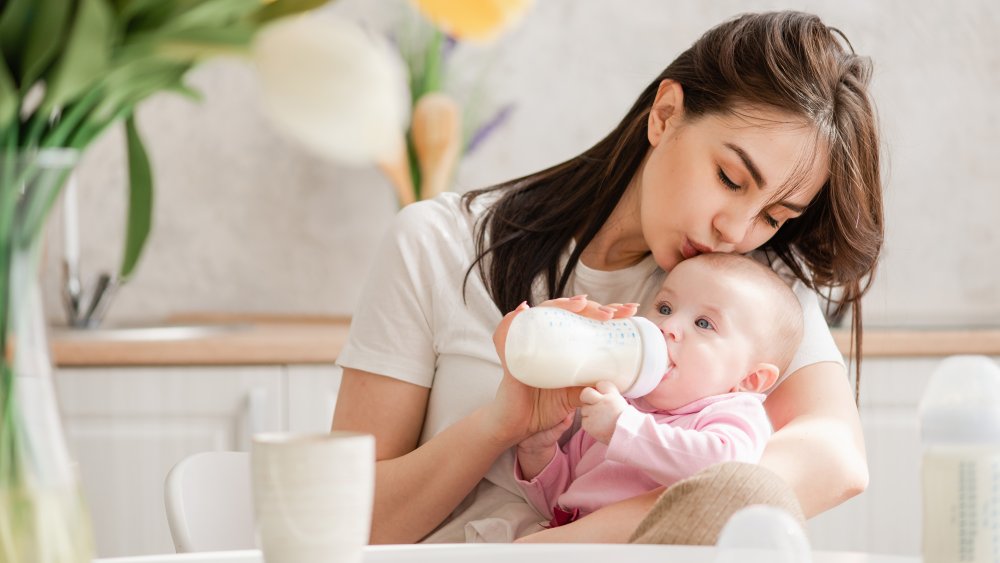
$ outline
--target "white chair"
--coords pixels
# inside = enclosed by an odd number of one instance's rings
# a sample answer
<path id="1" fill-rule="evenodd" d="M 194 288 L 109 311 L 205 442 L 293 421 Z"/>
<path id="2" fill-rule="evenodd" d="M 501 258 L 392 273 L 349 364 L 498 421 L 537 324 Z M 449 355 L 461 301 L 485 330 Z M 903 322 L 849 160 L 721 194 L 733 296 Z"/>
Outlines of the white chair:
<path id="1" fill-rule="evenodd" d="M 250 455 L 246 452 L 213 451 L 194 454 L 178 462 L 167 475 L 165 483 L 165 502 L 168 524 L 177 553 L 208 551 L 255 549 L 255 536 L 250 473 Z"/>

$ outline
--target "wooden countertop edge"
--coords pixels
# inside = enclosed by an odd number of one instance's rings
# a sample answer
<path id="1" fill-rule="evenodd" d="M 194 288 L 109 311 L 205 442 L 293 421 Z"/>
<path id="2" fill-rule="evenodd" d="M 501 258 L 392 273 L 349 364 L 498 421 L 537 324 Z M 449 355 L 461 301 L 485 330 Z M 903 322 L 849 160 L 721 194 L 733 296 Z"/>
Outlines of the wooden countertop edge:
<path id="1" fill-rule="evenodd" d="M 51 344 L 54 362 L 62 367 L 197 365 L 260 365 L 333 364 L 346 342 L 350 322 L 348 318 L 304 318 L 257 319 L 249 330 L 226 332 L 204 337 L 178 340 L 134 341 L 94 340 L 52 337 Z M 897 329 L 865 329 L 863 348 L 865 358 L 888 357 L 938 357 L 961 354 L 1000 355 L 1000 328 L 992 329 L 939 329 L 935 330 Z M 188 316 L 171 318 L 171 322 L 231 322 L 248 320 L 240 316 Z M 846 357 L 850 349 L 850 331 L 838 329 L 833 331 L 835 342 Z"/>
<path id="2" fill-rule="evenodd" d="M 885 357 L 937 357 L 966 354 L 1000 355 L 1000 329 L 943 329 L 927 330 L 905 329 L 865 329 L 862 348 L 864 358 Z M 842 353 L 846 355 L 850 352 L 851 340 L 849 330 L 833 330 L 833 336 Z"/>
<path id="3" fill-rule="evenodd" d="M 60 367 L 170 365 L 277 365 L 300 364 L 333 364 L 346 341 L 349 328 L 348 323 L 328 324 L 308 324 L 275 324 L 255 326 L 248 330 L 180 340 L 126 341 L 71 339 L 53 338 L 51 342 L 52 356 L 56 365 Z"/>

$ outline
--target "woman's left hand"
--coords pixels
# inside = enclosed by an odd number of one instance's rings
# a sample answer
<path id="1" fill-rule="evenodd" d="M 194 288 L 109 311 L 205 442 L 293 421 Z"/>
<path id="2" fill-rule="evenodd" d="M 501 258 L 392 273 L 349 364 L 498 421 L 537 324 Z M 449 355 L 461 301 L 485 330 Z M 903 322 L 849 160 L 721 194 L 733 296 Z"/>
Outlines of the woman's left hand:
<path id="1" fill-rule="evenodd" d="M 494 334 L 494 344 L 505 373 L 492 403 L 488 407 L 488 431 L 498 442 L 511 446 L 536 433 L 555 427 L 581 404 L 579 400 L 580 387 L 557 389 L 539 389 L 523 384 L 512 376 L 507 368 L 505 356 L 506 338 L 510 325 L 516 315 L 529 307 L 524 304 L 507 314 L 499 324 Z M 538 305 L 556 307 L 597 320 L 607 320 L 635 315 L 636 308 L 633 304 L 625 305 L 615 304 L 606 306 L 589 300 L 584 295 L 550 300 Z"/>

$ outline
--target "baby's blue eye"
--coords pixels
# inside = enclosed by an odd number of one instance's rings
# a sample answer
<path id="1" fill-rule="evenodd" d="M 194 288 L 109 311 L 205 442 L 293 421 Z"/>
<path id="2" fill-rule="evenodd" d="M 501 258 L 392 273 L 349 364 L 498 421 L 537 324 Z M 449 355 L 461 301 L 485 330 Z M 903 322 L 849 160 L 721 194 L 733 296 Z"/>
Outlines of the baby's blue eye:
<path id="1" fill-rule="evenodd" d="M 663 304 L 661 304 L 658 309 L 659 314 L 664 315 L 669 315 L 673 312 L 672 311 L 669 305 Z"/>
<path id="2" fill-rule="evenodd" d="M 698 328 L 705 329 L 713 329 L 712 324 L 708 320 L 701 318 L 703 319 L 697 319 L 695 323 Z"/>

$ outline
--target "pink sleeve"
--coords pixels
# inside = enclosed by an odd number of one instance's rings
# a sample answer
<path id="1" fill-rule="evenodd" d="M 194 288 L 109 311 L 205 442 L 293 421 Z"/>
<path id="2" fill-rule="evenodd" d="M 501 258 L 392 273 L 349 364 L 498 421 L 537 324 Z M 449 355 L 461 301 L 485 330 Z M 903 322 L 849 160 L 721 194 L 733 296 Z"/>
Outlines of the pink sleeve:
<path id="1" fill-rule="evenodd" d="M 634 408 L 627 408 L 619 418 L 607 451 L 607 458 L 641 469 L 657 482 L 668 485 L 687 477 L 711 465 L 726 461 L 758 462 L 770 433 L 770 423 L 759 399 L 738 397 L 710 405 L 675 425 L 657 422 L 654 415 L 643 413 Z"/>
<path id="2" fill-rule="evenodd" d="M 572 482 L 573 471 L 582 455 L 584 433 L 582 430 L 575 433 L 562 448 L 557 448 L 554 457 L 539 474 L 529 481 L 524 480 L 515 453 L 515 476 L 516 482 L 526 499 L 536 511 L 549 520 L 553 517 L 553 508 L 556 504 L 558 499 L 568 488 Z"/>

